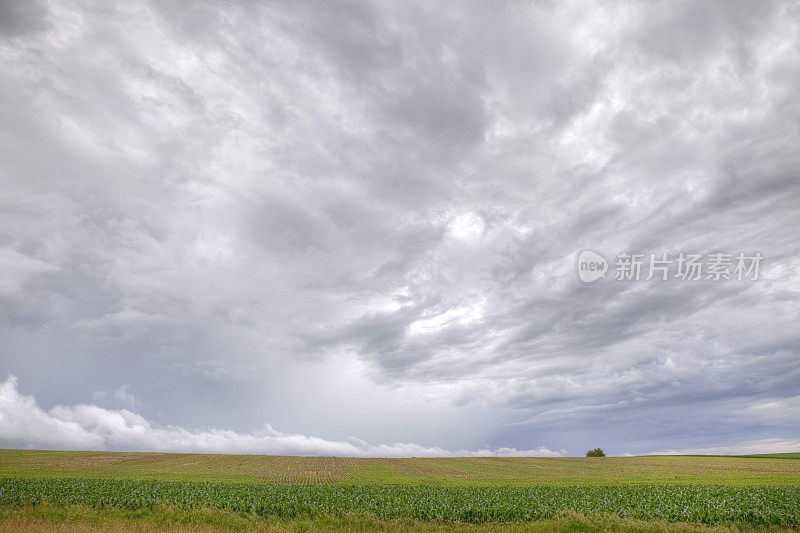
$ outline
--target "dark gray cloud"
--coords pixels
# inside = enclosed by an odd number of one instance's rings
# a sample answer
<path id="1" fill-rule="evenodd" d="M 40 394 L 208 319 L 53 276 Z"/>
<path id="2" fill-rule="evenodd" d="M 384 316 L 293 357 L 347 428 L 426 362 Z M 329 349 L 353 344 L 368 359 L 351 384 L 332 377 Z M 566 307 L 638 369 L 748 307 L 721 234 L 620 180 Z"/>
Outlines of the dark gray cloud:
<path id="1" fill-rule="evenodd" d="M 282 451 L 403 454 L 418 450 L 478 450 L 482 447 L 577 452 L 599 445 L 613 453 L 682 450 L 772 450 L 796 446 L 800 389 L 800 240 L 800 52 L 800 5 L 786 1 L 756 4 L 721 2 L 630 3 L 623 6 L 547 4 L 361 3 L 146 3 L 0 3 L 0 372 L 12 403 L 47 426 L 65 427 L 72 446 L 146 448 L 120 434 L 93 434 L 71 418 L 93 403 L 92 416 L 159 430 L 180 425 L 178 448 L 250 450 L 271 444 Z M 614 281 L 580 282 L 576 272 L 577 255 L 588 248 L 612 260 L 618 253 L 762 253 L 764 260 L 758 281 Z M 374 442 L 415 442 L 407 448 L 365 448 L 346 442 L 353 435 Z M 35 445 L 42 437 L 17 433 L 6 444 Z M 292 448 L 283 437 L 298 437 L 305 447 Z M 268 423 L 288 433 L 258 433 Z M 212 429 L 232 430 L 226 442 Z M 304 434 L 323 439 L 312 447 Z"/>
<path id="2" fill-rule="evenodd" d="M 0 2 L 0 35 L 7 37 L 17 37 L 25 35 L 27 33 L 39 31 L 45 29 L 48 25 L 47 11 L 41 3 L 37 1 L 25 2 L 17 2 L 13 0 L 4 0 Z"/>

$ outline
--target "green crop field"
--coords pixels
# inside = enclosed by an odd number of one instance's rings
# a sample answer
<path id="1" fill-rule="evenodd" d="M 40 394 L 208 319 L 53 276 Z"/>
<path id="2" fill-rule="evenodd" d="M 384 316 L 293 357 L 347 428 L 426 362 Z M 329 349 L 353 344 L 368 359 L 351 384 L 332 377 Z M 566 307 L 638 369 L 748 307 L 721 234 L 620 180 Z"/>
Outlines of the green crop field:
<path id="1" fill-rule="evenodd" d="M 800 527 L 800 461 L 795 455 L 746 457 L 696 456 L 660 456 L 617 458 L 501 458 L 369 459 L 233 455 L 24 451 L 0 450 L 0 529 L 26 531 L 62 526 L 108 529 L 145 528 L 200 528 L 206 530 L 342 530 L 469 529 L 566 531 L 571 530 L 692 530 L 700 528 L 791 529 Z"/>
<path id="2" fill-rule="evenodd" d="M 291 484 L 302 483 L 386 484 L 482 485 L 634 484 L 769 485 L 800 485 L 800 462 L 792 457 L 763 460 L 771 456 L 749 457 L 701 456 L 660 456 L 581 458 L 422 458 L 400 459 L 308 457 L 253 455 L 85 452 L 68 452 L 0 450 L 0 477 L 82 477 L 112 479 L 152 479 L 178 481 L 230 481 Z"/>

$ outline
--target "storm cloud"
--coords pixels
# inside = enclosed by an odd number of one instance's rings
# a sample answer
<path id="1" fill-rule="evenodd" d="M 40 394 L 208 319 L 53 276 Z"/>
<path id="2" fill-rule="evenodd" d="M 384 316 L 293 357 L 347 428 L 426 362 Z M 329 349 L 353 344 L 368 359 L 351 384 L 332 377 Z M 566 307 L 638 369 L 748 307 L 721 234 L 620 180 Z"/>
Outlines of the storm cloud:
<path id="1" fill-rule="evenodd" d="M 800 3 L 771 2 L 570 3 L 328 2 L 0 2 L 0 379 L 6 379 L 0 422 L 0 446 L 404 455 L 408 450 L 348 444 L 351 434 L 371 442 L 417 442 L 410 455 L 443 455 L 485 449 L 584 451 L 599 445 L 612 454 L 702 450 L 797 450 L 800 418 Z M 605 279 L 583 284 L 577 276 L 577 254 L 592 249 L 610 260 L 622 253 L 762 254 L 758 280 L 614 280 L 613 265 Z M 171 438 L 98 435 L 76 418 L 88 413 Z M 33 404 L 41 424 L 64 427 L 63 446 L 8 424 Z"/>

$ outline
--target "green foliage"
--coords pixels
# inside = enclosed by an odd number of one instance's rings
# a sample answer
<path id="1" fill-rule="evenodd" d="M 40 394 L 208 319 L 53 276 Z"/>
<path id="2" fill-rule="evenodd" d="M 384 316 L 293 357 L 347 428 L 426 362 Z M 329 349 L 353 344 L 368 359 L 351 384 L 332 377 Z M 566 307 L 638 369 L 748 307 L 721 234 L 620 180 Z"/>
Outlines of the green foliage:
<path id="1" fill-rule="evenodd" d="M 620 517 L 648 520 L 685 521 L 708 524 L 735 522 L 753 524 L 800 525 L 800 487 L 745 487 L 638 485 L 602 486 L 503 486 L 483 487 L 405 486 L 382 485 L 358 486 L 340 484 L 266 485 L 223 482 L 175 482 L 144 480 L 61 479 L 47 478 L 36 479 L 0 478 L 0 507 L 20 507 L 41 505 L 80 505 L 100 509 L 151 510 L 166 506 L 181 509 L 209 508 L 264 517 L 290 518 L 324 516 L 344 516 L 361 513 L 384 520 L 410 519 L 428 521 L 476 523 L 526 521 L 549 519 L 571 512 L 587 515 L 610 514 Z"/>
<path id="2" fill-rule="evenodd" d="M 179 508 L 162 506 L 145 510 L 127 510 L 116 508 L 91 508 L 79 505 L 52 506 L 47 505 L 0 507 L 0 532 L 61 531 L 92 531 L 153 533 L 171 531 L 183 533 L 194 531 L 205 533 L 222 532 L 298 533 L 323 532 L 361 533 L 368 532 L 405 533 L 482 533 L 488 531 L 495 533 L 606 533 L 610 532 L 623 533 L 732 533 L 736 531 L 754 533 L 782 533 L 792 531 L 789 526 L 739 524 L 734 528 L 726 524 L 712 526 L 662 520 L 645 521 L 606 514 L 584 515 L 566 512 L 551 519 L 523 522 L 500 522 L 477 524 L 406 519 L 381 519 L 374 515 L 355 513 L 338 516 L 322 516 L 287 518 L 268 517 L 209 508 Z"/>
<path id="3" fill-rule="evenodd" d="M 605 457 L 605 454 L 602 449 L 598 447 L 598 448 L 593 449 L 586 452 L 586 457 Z"/>

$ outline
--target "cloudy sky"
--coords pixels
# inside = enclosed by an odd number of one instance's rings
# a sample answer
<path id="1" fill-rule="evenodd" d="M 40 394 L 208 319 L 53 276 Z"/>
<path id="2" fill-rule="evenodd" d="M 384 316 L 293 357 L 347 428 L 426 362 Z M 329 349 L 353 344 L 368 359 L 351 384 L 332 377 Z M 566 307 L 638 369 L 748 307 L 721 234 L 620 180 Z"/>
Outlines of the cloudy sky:
<path id="1" fill-rule="evenodd" d="M 799 451 L 800 447 L 800 2 L 778 2 L 399 2 L 44 2 L 1 0 L 0 5 L 0 447 L 363 455 L 579 455 L 598 445 L 609 453 Z M 681 254 L 762 254 L 758 279 L 664 279 L 615 280 L 615 258 L 622 253 Z M 610 261 L 606 277 L 586 284 L 578 278 L 577 257 L 583 249 L 598 252 Z"/>

